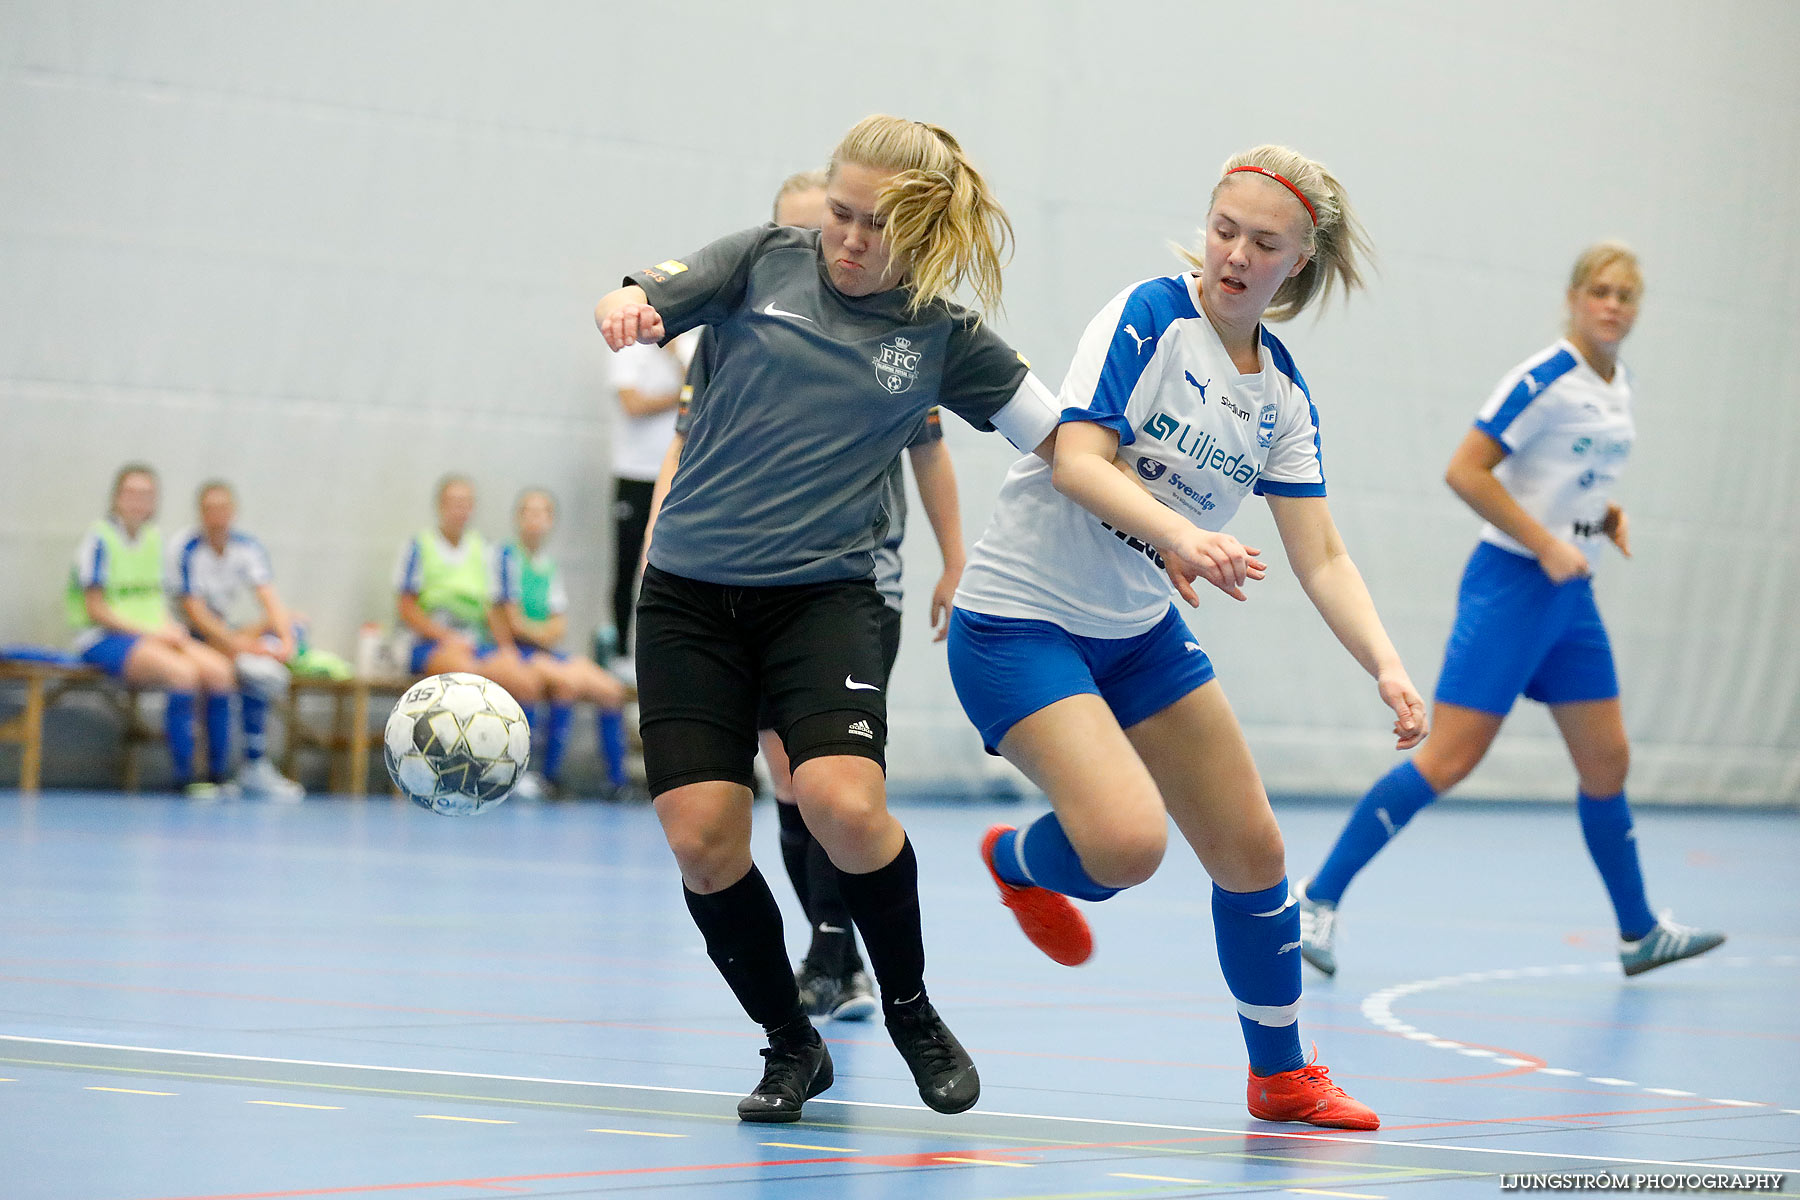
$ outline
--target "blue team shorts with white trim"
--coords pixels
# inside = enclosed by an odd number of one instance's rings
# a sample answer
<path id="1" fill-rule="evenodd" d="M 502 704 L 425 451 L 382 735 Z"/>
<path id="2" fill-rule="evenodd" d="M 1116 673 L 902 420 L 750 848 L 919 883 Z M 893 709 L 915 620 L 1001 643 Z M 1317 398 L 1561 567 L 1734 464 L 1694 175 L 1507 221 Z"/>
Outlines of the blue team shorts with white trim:
<path id="1" fill-rule="evenodd" d="M 1152 630 L 1132 637 L 1109 639 L 1078 636 L 1049 621 L 1001 617 L 954 608 L 950 627 L 948 658 L 953 683 L 962 705 L 992 754 L 1008 731 L 1021 720 L 1059 700 L 1078 694 L 1094 694 L 1106 702 L 1124 729 L 1158 713 L 1215 678 L 1213 666 L 1174 605 Z"/>
<path id="2" fill-rule="evenodd" d="M 438 644 L 436 639 L 415 639 L 410 656 L 409 664 L 411 673 L 417 675 L 424 672 L 426 662 Z M 490 643 L 478 646 L 475 652 L 475 657 L 478 661 L 489 657 L 495 653 L 497 647 Z"/>
<path id="3" fill-rule="evenodd" d="M 106 633 L 79 654 L 81 662 L 100 667 L 114 678 L 123 679 L 126 661 L 131 651 L 142 635 L 115 631 Z"/>
<path id="4" fill-rule="evenodd" d="M 528 662 L 539 655 L 544 655 L 559 663 L 569 661 L 568 653 L 553 649 L 545 649 L 522 641 L 515 644 L 520 658 Z M 483 647 L 491 652 L 492 647 Z"/>
<path id="5" fill-rule="evenodd" d="M 1595 602 L 1591 579 L 1581 578 L 1554 585 L 1535 560 L 1482 541 L 1470 557 L 1460 584 L 1456 621 L 1449 638 L 1435 699 L 1504 717 L 1520 695 L 1547 705 L 1614 699 L 1620 694 L 1610 642 Z"/>

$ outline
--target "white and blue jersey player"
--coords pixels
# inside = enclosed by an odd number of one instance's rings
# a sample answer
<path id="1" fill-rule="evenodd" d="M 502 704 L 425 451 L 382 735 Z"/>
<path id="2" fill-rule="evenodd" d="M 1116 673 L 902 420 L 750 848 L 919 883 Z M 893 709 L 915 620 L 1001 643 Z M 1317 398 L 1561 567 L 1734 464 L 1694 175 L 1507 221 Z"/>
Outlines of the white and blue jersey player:
<path id="1" fill-rule="evenodd" d="M 1304 1057 L 1297 1027 L 1299 914 L 1289 894 L 1282 838 L 1247 746 L 1200 642 L 1171 602 L 1170 581 L 1190 605 L 1198 577 L 1242 601 L 1246 584 L 1264 577 L 1260 553 L 1221 531 L 1249 495 L 1266 497 L 1299 582 L 1344 646 L 1377 678 L 1403 748 L 1425 737 L 1425 712 L 1327 510 L 1317 410 L 1293 358 L 1262 320 L 1291 317 L 1334 283 L 1355 286 L 1361 236 L 1338 183 L 1319 165 L 1284 147 L 1263 146 L 1231 158 L 1213 194 L 1196 271 L 1138 283 L 1113 299 L 1087 326 L 1062 389 L 1053 465 L 1026 458 L 1010 470 L 990 526 L 969 557 L 952 622 L 949 663 L 960 700 L 985 740 L 1046 791 L 1054 811 L 1022 830 L 991 828 L 982 855 L 1025 933 L 1054 959 L 1074 966 L 1092 951 L 1087 924 L 1066 896 L 1098 902 L 1147 879 L 1161 862 L 1171 816 L 1209 873 L 1220 963 L 1237 1005 L 1250 1061 L 1247 1097 L 1252 1116 L 1345 1128 L 1376 1129 L 1379 1119 Z"/>
<path id="2" fill-rule="evenodd" d="M 1461 580 L 1456 618 L 1435 695 L 1435 738 L 1417 756 L 1390 771 L 1367 792 L 1316 875 L 1300 882 L 1303 956 L 1326 974 L 1336 973 L 1336 907 L 1351 880 L 1419 810 L 1467 776 L 1484 756 L 1518 696 L 1548 705 L 1568 747 L 1580 778 L 1577 806 L 1586 845 L 1610 895 L 1621 936 L 1621 964 L 1628 976 L 1707 951 L 1725 936 L 1658 919 L 1649 907 L 1624 788 L 1629 754 L 1611 645 L 1595 601 L 1592 576 L 1608 540 L 1629 556 L 1628 522 L 1610 494 L 1635 441 L 1630 375 L 1617 354 L 1636 317 L 1643 279 L 1634 253 L 1616 242 L 1591 246 L 1576 262 L 1568 290 L 1569 334 L 1505 375 L 1453 457 L 1445 478 L 1486 524 Z"/>

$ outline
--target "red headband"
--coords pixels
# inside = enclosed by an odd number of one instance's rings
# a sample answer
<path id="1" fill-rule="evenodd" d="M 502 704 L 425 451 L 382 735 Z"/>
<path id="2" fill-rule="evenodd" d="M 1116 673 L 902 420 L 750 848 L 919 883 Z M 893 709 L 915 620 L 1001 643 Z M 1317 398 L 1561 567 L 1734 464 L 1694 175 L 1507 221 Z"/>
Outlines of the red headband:
<path id="1" fill-rule="evenodd" d="M 1231 169 L 1225 172 L 1226 175 L 1247 171 L 1257 173 L 1277 181 L 1289 190 L 1304 206 L 1316 229 L 1319 222 L 1313 205 L 1297 186 L 1282 175 L 1253 165 L 1243 165 Z"/>

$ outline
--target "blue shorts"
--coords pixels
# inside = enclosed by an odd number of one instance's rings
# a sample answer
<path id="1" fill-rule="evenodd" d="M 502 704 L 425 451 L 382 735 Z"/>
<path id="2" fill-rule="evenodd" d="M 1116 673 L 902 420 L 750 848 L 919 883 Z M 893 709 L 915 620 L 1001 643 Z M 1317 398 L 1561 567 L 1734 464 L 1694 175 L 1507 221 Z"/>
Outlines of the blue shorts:
<path id="1" fill-rule="evenodd" d="M 117 632 L 108 632 L 92 645 L 82 651 L 79 657 L 82 662 L 100 667 L 115 678 L 123 679 L 126 661 L 131 651 L 142 635 Z"/>
<path id="2" fill-rule="evenodd" d="M 1436 700 L 1504 717 L 1520 694 L 1549 706 L 1618 698 L 1619 688 L 1610 642 L 1594 599 L 1591 579 L 1575 578 L 1559 586 L 1551 582 L 1535 560 L 1482 541 L 1470 557 L 1460 584 L 1457 613 L 1436 690 Z"/>
<path id="3" fill-rule="evenodd" d="M 544 655 L 558 662 L 568 661 L 568 654 L 559 650 L 548 650 L 523 642 L 518 642 L 515 647 L 521 660 L 528 661 L 539 655 Z M 492 647 L 483 647 L 483 656 L 492 650 Z"/>
<path id="4" fill-rule="evenodd" d="M 954 608 L 950 627 L 948 657 L 953 683 L 962 705 L 992 754 L 1008 731 L 1021 720 L 1059 700 L 1078 694 L 1097 695 L 1110 707 L 1122 728 L 1130 727 L 1159 712 L 1214 679 L 1214 668 L 1173 604 L 1165 618 L 1149 632 L 1126 638 L 1108 639 L 1078 636 L 1049 621 L 992 616 Z"/>
<path id="5" fill-rule="evenodd" d="M 436 640 L 415 639 L 409 664 L 411 673 L 415 675 L 422 674 L 427 660 L 437 644 Z M 496 647 L 490 644 L 476 647 L 475 656 L 477 660 L 485 659 L 493 654 Z"/>

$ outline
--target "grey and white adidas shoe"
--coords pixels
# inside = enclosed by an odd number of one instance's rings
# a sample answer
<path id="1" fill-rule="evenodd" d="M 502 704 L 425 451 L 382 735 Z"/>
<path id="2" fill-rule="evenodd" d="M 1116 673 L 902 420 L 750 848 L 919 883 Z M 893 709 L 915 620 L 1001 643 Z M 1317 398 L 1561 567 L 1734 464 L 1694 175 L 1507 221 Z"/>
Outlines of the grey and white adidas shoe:
<path id="1" fill-rule="evenodd" d="M 1328 976 L 1334 976 L 1337 969 L 1334 945 L 1335 936 L 1336 904 L 1310 899 L 1305 892 L 1311 880 L 1310 876 L 1295 884 L 1292 890 L 1300 911 L 1301 943 L 1301 955 L 1305 961 Z"/>
<path id="2" fill-rule="evenodd" d="M 1634 941 L 1620 941 L 1620 960 L 1625 976 L 1634 976 L 1657 967 L 1699 955 L 1717 947 L 1727 939 L 1723 932 L 1703 930 L 1678 924 L 1664 914 L 1658 918 L 1656 925 L 1643 937 Z"/>

